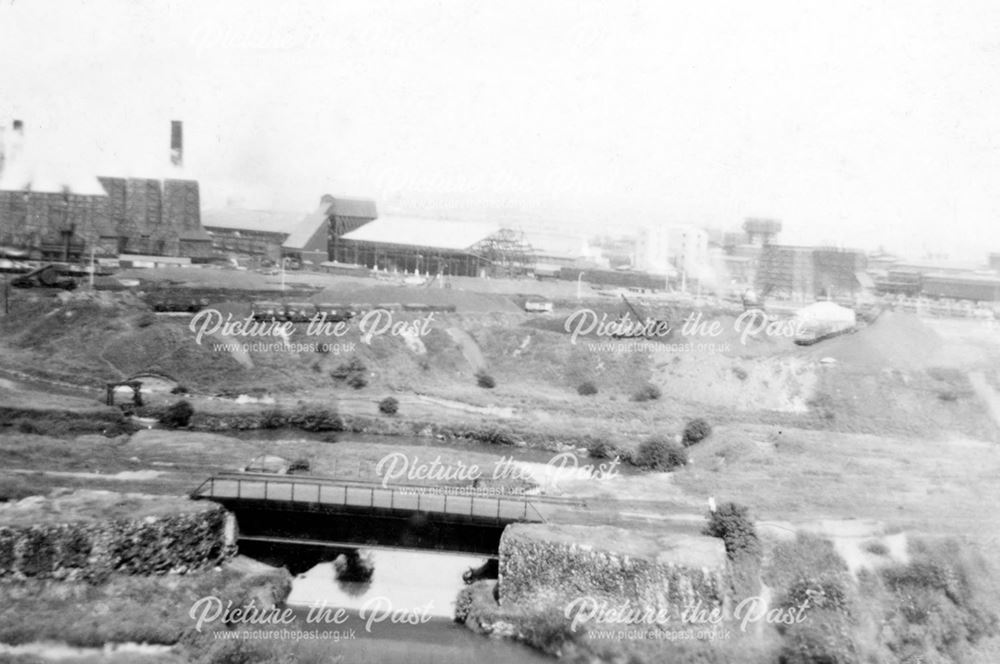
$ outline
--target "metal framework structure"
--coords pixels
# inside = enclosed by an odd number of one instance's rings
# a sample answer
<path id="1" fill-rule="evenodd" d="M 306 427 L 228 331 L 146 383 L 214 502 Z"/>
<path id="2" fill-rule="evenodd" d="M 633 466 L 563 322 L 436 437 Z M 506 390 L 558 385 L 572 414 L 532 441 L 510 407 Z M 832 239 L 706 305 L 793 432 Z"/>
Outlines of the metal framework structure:
<path id="1" fill-rule="evenodd" d="M 532 269 L 536 261 L 536 253 L 532 247 L 526 240 L 523 232 L 511 229 L 501 229 L 500 231 L 482 240 L 470 249 L 472 253 L 486 260 L 490 265 L 491 277 L 519 277 L 528 274 Z"/>

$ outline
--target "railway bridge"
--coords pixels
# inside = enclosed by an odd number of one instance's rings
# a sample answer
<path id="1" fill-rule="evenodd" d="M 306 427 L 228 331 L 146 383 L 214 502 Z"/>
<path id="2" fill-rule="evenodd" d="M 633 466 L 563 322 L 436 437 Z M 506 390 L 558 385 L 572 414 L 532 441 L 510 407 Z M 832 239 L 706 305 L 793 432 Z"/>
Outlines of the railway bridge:
<path id="1" fill-rule="evenodd" d="M 554 498 L 514 494 L 484 495 L 470 487 L 404 486 L 300 475 L 281 475 L 266 473 L 219 473 L 208 478 L 191 494 L 191 498 L 212 500 L 236 515 L 239 546 L 252 549 L 339 550 L 363 547 L 384 547 L 478 554 L 496 558 L 502 532 L 509 523 L 544 522 L 556 510 L 575 502 Z"/>

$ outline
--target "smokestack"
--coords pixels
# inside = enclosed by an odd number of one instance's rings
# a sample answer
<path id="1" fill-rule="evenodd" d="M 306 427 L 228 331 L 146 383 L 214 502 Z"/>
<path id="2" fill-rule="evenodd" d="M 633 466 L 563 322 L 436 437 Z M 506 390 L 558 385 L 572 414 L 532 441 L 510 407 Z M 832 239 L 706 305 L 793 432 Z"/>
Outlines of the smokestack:
<path id="1" fill-rule="evenodd" d="M 183 166 L 183 126 L 181 121 L 173 120 L 171 123 L 171 140 L 170 144 L 171 152 L 171 161 L 172 165 L 179 168 Z"/>
<path id="2" fill-rule="evenodd" d="M 24 126 L 22 121 L 15 119 L 12 124 L 12 131 L 8 134 L 4 136 L 5 140 L 0 148 L 0 164 L 4 169 L 9 170 L 18 162 L 23 148 Z"/>

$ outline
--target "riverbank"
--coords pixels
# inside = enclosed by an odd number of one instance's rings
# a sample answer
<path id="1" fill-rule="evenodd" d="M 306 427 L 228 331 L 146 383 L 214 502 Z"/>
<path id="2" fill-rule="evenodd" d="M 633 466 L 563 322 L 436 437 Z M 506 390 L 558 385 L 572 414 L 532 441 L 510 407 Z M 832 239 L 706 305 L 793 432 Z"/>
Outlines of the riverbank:
<path id="1" fill-rule="evenodd" d="M 56 496 L 26 498 L 19 501 L 0 504 L 0 578 L 89 580 L 98 581 L 116 573 L 137 574 L 181 574 L 217 566 L 235 553 L 234 524 L 228 523 L 225 511 L 216 505 L 154 496 L 81 490 L 58 492 Z"/>
<path id="2" fill-rule="evenodd" d="M 95 654 L 106 661 L 125 661 L 159 663 L 200 660 L 196 652 L 218 650 L 209 636 L 197 633 L 187 610 L 199 599 L 212 596 L 241 607 L 253 600 L 259 608 L 280 606 L 290 590 L 291 578 L 286 571 L 267 567 L 240 557 L 211 568 L 179 574 L 145 575 L 115 573 L 100 582 L 24 578 L 0 580 L 0 643 L 16 647 L 36 643 L 102 650 Z M 163 648 L 152 648 L 147 655 L 134 650 L 129 661 L 115 655 L 113 644 L 143 644 L 169 647 L 166 653 Z M 35 661 L 29 653 L 24 653 L 21 661 Z"/>
<path id="3" fill-rule="evenodd" d="M 845 547 L 844 538 L 813 534 L 765 533 L 761 560 L 754 565 L 757 590 L 714 615 L 709 605 L 695 603 L 695 610 L 675 613 L 654 610 L 640 595 L 657 592 L 656 586 L 644 586 L 640 592 L 617 587 L 610 593 L 572 594 L 561 584 L 551 587 L 546 601 L 538 601 L 542 588 L 531 588 L 529 594 L 504 596 L 505 579 L 476 581 L 461 592 L 456 607 L 456 621 L 478 634 L 525 643 L 568 662 L 628 662 L 632 664 L 655 664 L 661 662 L 711 662 L 715 664 L 771 664 L 776 661 L 806 664 L 820 661 L 841 663 L 930 661 L 981 664 L 997 661 L 1000 650 L 996 568 L 974 545 L 949 538 L 915 538 L 901 546 L 897 536 L 855 534 L 857 548 Z M 611 563 L 613 544 L 588 553 Z"/>

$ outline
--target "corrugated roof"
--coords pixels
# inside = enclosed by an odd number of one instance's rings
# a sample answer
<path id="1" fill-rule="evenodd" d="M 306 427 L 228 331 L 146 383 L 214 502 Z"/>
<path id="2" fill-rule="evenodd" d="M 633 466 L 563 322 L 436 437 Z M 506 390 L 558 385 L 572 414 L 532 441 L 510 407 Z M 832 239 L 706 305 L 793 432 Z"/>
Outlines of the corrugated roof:
<path id="1" fill-rule="evenodd" d="M 301 220 L 291 231 L 282 246 L 285 248 L 297 250 L 322 251 L 327 251 L 328 227 L 327 216 L 330 205 L 324 202 L 318 209 Z"/>
<path id="2" fill-rule="evenodd" d="M 368 199 L 334 198 L 328 212 L 329 215 L 374 219 L 378 217 L 375 201 Z"/>
<path id="3" fill-rule="evenodd" d="M 221 208 L 202 212 L 201 218 L 203 227 L 210 228 L 214 227 L 235 230 L 244 230 L 256 232 L 283 233 L 288 234 L 303 220 L 303 213 L 299 211 L 250 210 L 239 208 Z"/>
<path id="4" fill-rule="evenodd" d="M 479 242 L 500 231 L 500 226 L 492 223 L 434 219 L 414 217 L 384 216 L 342 236 L 344 240 L 402 245 L 453 250 L 467 250 Z"/>

